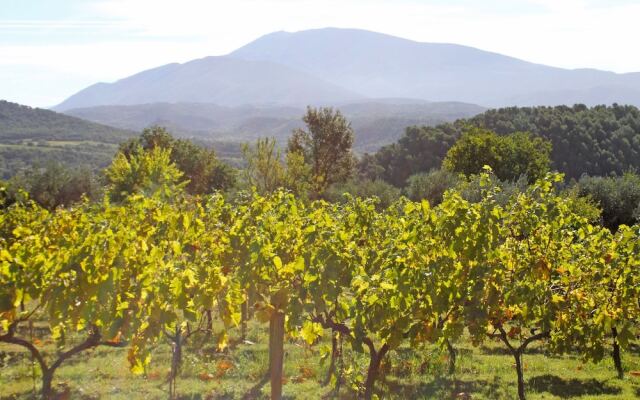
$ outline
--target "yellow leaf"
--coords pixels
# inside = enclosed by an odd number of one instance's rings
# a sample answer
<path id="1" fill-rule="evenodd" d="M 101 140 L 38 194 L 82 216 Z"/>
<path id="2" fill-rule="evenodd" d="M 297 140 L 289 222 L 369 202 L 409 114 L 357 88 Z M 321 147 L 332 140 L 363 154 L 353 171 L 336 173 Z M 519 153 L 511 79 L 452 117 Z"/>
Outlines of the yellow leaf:
<path id="1" fill-rule="evenodd" d="M 396 285 L 391 284 L 386 282 L 381 282 L 380 285 L 381 288 L 385 290 L 394 290 L 396 289 Z"/>
<path id="2" fill-rule="evenodd" d="M 305 321 L 300 331 L 300 335 L 309 345 L 313 344 L 316 340 L 322 336 L 323 331 L 322 327 L 319 323 L 315 323 L 310 321 Z"/>

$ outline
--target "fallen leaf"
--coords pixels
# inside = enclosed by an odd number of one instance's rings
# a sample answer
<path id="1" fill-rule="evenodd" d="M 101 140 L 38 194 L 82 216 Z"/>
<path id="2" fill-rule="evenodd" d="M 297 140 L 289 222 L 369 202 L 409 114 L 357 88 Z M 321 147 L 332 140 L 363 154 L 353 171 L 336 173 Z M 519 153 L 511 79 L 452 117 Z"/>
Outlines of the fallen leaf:
<path id="1" fill-rule="evenodd" d="M 201 381 L 209 381 L 215 379 L 215 376 L 211 374 L 206 372 L 203 372 L 199 374 L 198 377 Z"/>
<path id="2" fill-rule="evenodd" d="M 219 361 L 216 367 L 216 376 L 219 378 L 225 375 L 227 371 L 233 368 L 235 366 L 230 361 L 226 360 L 222 360 L 220 361 Z"/>

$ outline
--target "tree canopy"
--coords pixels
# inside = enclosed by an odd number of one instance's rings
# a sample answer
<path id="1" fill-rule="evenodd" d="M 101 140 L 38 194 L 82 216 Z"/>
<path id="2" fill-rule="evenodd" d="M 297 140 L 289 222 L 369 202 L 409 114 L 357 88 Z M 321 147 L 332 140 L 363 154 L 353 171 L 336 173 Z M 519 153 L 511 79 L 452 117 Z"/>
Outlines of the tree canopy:
<path id="1" fill-rule="evenodd" d="M 318 109 L 309 107 L 303 119 L 308 129 L 298 129 L 294 131 L 288 142 L 288 152 L 302 155 L 306 164 L 310 167 L 312 191 L 316 196 L 322 194 L 327 187 L 334 183 L 346 181 L 352 174 L 355 165 L 355 161 L 352 151 L 352 147 L 354 139 L 354 134 L 350 124 L 339 110 L 334 110 L 330 108 L 322 108 Z"/>
<path id="2" fill-rule="evenodd" d="M 465 133 L 449 150 L 443 162 L 443 166 L 450 171 L 463 174 L 467 176 L 480 173 L 486 165 L 491 167 L 499 180 L 514 181 L 523 176 L 527 177 L 529 182 L 533 182 L 543 176 L 548 171 L 550 162 L 549 157 L 551 146 L 549 142 L 545 140 L 526 133 L 519 132 L 503 136 L 499 136 L 493 132 L 478 128 L 474 128 Z"/>
<path id="3" fill-rule="evenodd" d="M 367 170 L 375 172 L 377 176 L 399 187 L 404 186 L 408 177 L 414 174 L 439 168 L 447 152 L 470 126 L 492 131 L 502 136 L 517 132 L 529 132 L 551 142 L 551 168 L 565 174 L 567 179 L 578 179 L 584 174 L 595 176 L 620 175 L 632 168 L 640 168 L 640 110 L 633 106 L 614 105 L 610 106 L 587 107 L 583 105 L 548 107 L 515 107 L 490 110 L 475 117 L 433 127 L 409 127 L 398 142 L 382 148 L 376 153 L 367 158 Z"/>
<path id="4" fill-rule="evenodd" d="M 186 189 L 190 194 L 202 194 L 230 188 L 235 184 L 235 172 L 227 165 L 223 163 L 217 158 L 214 150 L 199 146 L 186 139 L 175 139 L 164 127 L 154 126 L 144 130 L 139 138 L 135 138 L 121 144 L 120 151 L 128 158 L 140 151 L 148 151 L 157 147 L 169 150 L 169 158 L 184 175 L 184 179 L 188 181 Z"/>

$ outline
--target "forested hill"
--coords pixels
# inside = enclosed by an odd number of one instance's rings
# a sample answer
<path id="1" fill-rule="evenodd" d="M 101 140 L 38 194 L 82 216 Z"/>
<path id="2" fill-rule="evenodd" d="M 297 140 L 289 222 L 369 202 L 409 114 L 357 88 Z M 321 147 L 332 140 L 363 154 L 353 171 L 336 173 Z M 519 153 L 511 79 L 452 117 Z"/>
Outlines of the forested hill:
<path id="1" fill-rule="evenodd" d="M 118 143 L 134 135 L 133 132 L 87 121 L 74 117 L 44 109 L 35 108 L 0 100 L 0 140 L 22 140 L 26 139 L 39 140 L 91 140 L 108 143 Z"/>
<path id="2" fill-rule="evenodd" d="M 375 165 L 379 177 L 397 186 L 403 186 L 410 175 L 439 167 L 447 151 L 468 126 L 476 126 L 492 130 L 501 135 L 519 131 L 531 132 L 550 140 L 553 146 L 552 155 L 553 168 L 566 174 L 567 178 L 579 178 L 582 174 L 601 175 L 620 174 L 630 169 L 640 169 L 640 110 L 633 106 L 597 106 L 590 108 L 583 105 L 548 107 L 515 107 L 490 110 L 471 118 L 432 127 L 409 127 L 399 141 L 383 148 L 366 161 Z"/>
<path id="3" fill-rule="evenodd" d="M 29 107 L 0 100 L 0 179 L 7 179 L 21 170 L 38 165 L 42 166 L 50 162 L 60 162 L 72 168 L 84 168 L 95 169 L 105 167 L 110 161 L 117 148 L 117 144 L 131 137 L 136 136 L 134 132 L 102 125 L 51 111 Z"/>

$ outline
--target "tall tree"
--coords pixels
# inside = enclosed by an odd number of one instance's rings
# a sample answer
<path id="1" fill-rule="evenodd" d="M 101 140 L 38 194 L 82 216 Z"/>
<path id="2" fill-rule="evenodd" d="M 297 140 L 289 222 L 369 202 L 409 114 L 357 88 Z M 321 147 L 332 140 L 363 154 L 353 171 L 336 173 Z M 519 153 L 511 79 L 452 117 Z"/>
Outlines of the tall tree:
<path id="1" fill-rule="evenodd" d="M 283 157 L 274 138 L 257 139 L 255 145 L 243 144 L 242 149 L 243 157 L 246 165 L 242 175 L 245 184 L 255 189 L 261 195 L 272 193 L 281 188 L 285 188 L 304 198 L 309 190 L 310 170 L 309 166 L 305 163 L 304 156 L 298 152 L 289 152 Z"/>
<path id="2" fill-rule="evenodd" d="M 246 166 L 243 172 L 243 177 L 247 185 L 256 189 L 261 194 L 271 193 L 277 189 L 284 186 L 285 176 L 285 171 L 280 150 L 277 146 L 274 138 L 259 138 L 253 146 L 246 144 L 242 144 L 242 153 Z"/>
<path id="3" fill-rule="evenodd" d="M 307 126 L 307 130 L 301 129 L 295 130 L 288 143 L 288 152 L 302 154 L 304 160 L 310 167 L 312 196 L 316 197 L 322 194 L 327 187 L 334 183 L 346 181 L 353 173 L 355 161 L 352 151 L 352 147 L 354 139 L 354 134 L 350 124 L 339 110 L 334 110 L 330 108 L 317 108 L 308 107 L 307 112 L 303 119 Z"/>

